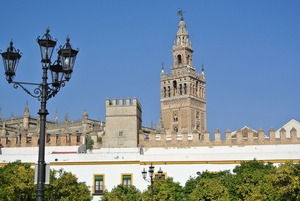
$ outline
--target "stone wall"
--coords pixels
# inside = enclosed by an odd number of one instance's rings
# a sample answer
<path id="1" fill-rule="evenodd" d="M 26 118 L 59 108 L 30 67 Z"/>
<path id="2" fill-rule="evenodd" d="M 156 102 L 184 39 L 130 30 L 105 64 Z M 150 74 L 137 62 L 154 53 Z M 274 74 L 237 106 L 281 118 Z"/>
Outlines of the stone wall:
<path id="1" fill-rule="evenodd" d="M 275 137 L 275 130 L 272 128 L 268 131 L 268 135 L 265 134 L 264 130 L 260 129 L 259 131 L 255 132 L 250 129 L 242 130 L 240 129 L 233 133 L 228 129 L 225 133 L 225 139 L 221 139 L 221 132 L 217 129 L 214 133 L 214 139 L 210 139 L 210 135 L 207 131 L 202 134 L 194 132 L 195 133 L 176 133 L 166 134 L 165 132 L 159 133 L 154 133 L 146 134 L 142 132 L 139 133 L 139 146 L 148 147 L 186 147 L 209 146 L 232 146 L 237 145 L 241 146 L 248 145 L 256 145 L 279 144 L 300 144 L 300 139 L 297 135 L 297 131 L 294 127 L 288 132 L 290 132 L 289 136 L 284 128 L 280 130 L 280 137 L 278 138 Z"/>
<path id="2" fill-rule="evenodd" d="M 113 148 L 126 147 L 137 147 L 138 143 L 138 133 L 141 128 L 142 116 L 142 112 L 141 105 L 136 98 L 131 99 L 129 98 L 125 99 L 120 98 L 119 100 L 115 99 L 109 100 L 111 99 L 106 99 L 106 126 L 105 135 L 102 136 L 103 140 L 102 147 L 109 147 Z"/>

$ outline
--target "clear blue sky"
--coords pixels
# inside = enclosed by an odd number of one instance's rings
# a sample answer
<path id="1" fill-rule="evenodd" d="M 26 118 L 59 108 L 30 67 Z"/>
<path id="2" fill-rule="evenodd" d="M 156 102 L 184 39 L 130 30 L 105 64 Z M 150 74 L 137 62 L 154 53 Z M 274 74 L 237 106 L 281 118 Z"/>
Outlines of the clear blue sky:
<path id="1" fill-rule="evenodd" d="M 212 133 L 218 128 L 223 134 L 228 127 L 233 131 L 246 125 L 254 129 L 263 128 L 266 132 L 272 127 L 277 130 L 291 119 L 300 120 L 300 96 L 299 92 L 300 82 L 300 1 L 264 0 L 233 0 L 225 1 L 221 0 L 209 1 L 196 0 L 148 1 L 99 0 L 81 1 L 23 1 L 3 1 L 0 8 L 1 29 L 0 48 L 4 52 L 12 38 L 15 46 L 23 52 L 15 81 L 40 82 L 42 74 L 39 49 L 36 38 L 44 34 L 46 28 L 50 27 L 52 37 L 57 38 L 59 46 L 64 44 L 67 34 L 71 39 L 71 44 L 76 48 L 80 48 L 72 78 L 56 97 L 49 100 L 47 107 L 49 112 L 48 119 L 54 120 L 56 109 L 59 114 L 59 118 L 62 122 L 67 111 L 71 120 L 80 119 L 85 108 L 90 118 L 105 121 L 105 99 L 135 97 L 141 102 L 143 110 L 143 125 L 157 124 L 160 113 L 160 81 L 161 62 L 165 62 L 165 71 L 170 72 L 170 66 L 173 65 L 171 48 L 176 35 L 179 18 L 176 14 L 180 6 L 185 12 L 184 17 L 194 50 L 193 64 L 200 73 L 202 63 L 204 64 L 207 84 L 207 129 Z M 0 79 L 2 118 L 22 115 L 27 101 L 32 116 L 36 116 L 40 105 L 38 101 L 28 95 L 21 89 L 15 89 L 6 82 L 2 63 L 1 62 Z"/>

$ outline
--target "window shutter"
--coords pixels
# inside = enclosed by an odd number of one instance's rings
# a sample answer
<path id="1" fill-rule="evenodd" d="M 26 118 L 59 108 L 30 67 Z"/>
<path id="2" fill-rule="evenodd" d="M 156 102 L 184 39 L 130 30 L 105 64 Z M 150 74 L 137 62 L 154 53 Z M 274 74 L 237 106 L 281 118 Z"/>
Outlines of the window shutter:
<path id="1" fill-rule="evenodd" d="M 123 179 L 131 179 L 131 175 L 123 175 Z"/>
<path id="2" fill-rule="evenodd" d="M 98 181 L 102 181 L 103 180 L 103 176 L 101 175 L 97 175 L 96 177 L 95 175 L 95 180 Z"/>

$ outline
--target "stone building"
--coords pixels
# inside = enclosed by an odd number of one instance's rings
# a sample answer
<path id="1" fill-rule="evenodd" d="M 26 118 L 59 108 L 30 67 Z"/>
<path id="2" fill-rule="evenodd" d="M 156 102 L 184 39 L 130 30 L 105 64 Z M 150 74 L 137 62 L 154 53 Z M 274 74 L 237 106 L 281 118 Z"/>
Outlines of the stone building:
<path id="1" fill-rule="evenodd" d="M 162 122 L 164 127 L 164 131 L 169 134 L 174 133 L 181 133 L 186 134 L 191 133 L 196 130 L 196 132 L 204 132 L 206 129 L 206 107 L 205 88 L 206 84 L 203 69 L 201 74 L 197 73 L 196 69 L 193 65 L 192 59 L 194 50 L 193 52 L 192 44 L 189 40 L 188 32 L 186 29 L 186 25 L 184 21 L 180 21 L 178 27 L 176 38 L 172 49 L 173 55 L 173 64 L 170 75 L 166 74 L 163 68 L 161 74 L 161 108 Z"/>
<path id="2" fill-rule="evenodd" d="M 173 64 L 170 75 L 166 74 L 162 68 L 161 75 L 161 116 L 156 129 L 142 127 L 142 105 L 136 98 L 128 99 L 106 99 L 106 122 L 89 119 L 87 111 L 83 112 L 81 119 L 70 121 L 67 113 L 61 123 L 56 113 L 54 121 L 46 120 L 46 136 L 45 161 L 55 169 L 63 169 L 77 176 L 79 182 L 85 182 L 89 186 L 95 201 L 99 199 L 105 190 L 109 191 L 118 184 L 135 185 L 138 189 L 143 190 L 147 188 L 148 183 L 142 179 L 141 171 L 151 164 L 162 170 L 165 178 L 171 177 L 183 186 L 190 176 L 194 177 L 199 172 L 208 170 L 214 172 L 222 170 L 231 170 L 242 161 L 257 160 L 279 164 L 287 161 L 300 162 L 300 123 L 293 119 L 277 131 L 272 128 L 265 132 L 263 129 L 255 130 L 248 127 L 244 127 L 235 131 L 228 130 L 224 133 L 225 138 L 221 138 L 221 131 L 215 130 L 212 140 L 209 133 L 206 129 L 206 99 L 205 95 L 206 85 L 204 71 L 198 74 L 192 62 L 193 50 L 183 18 L 179 23 L 175 42 L 173 46 Z M 29 108 L 26 103 L 23 116 L 13 117 L 2 119 L 0 110 L 0 166 L 18 160 L 29 163 L 34 167 L 37 159 L 39 137 L 40 119 L 30 115 Z M 87 152 L 85 147 L 87 135 L 95 141 L 93 152 Z"/>
<path id="3" fill-rule="evenodd" d="M 89 119 L 86 111 L 85 110 L 80 120 L 73 121 L 69 121 L 68 114 L 65 115 L 64 122 L 59 122 L 57 113 L 54 121 L 47 120 L 46 125 L 46 134 L 45 138 L 46 142 L 46 146 L 79 146 L 83 145 L 85 141 L 85 137 L 88 135 L 92 136 L 95 140 L 103 133 L 104 127 L 104 122 Z M 14 117 L 13 114 L 10 118 L 0 119 L 0 147 L 37 147 L 39 142 L 40 119 L 30 115 L 28 104 L 26 104 L 24 111 L 23 116 Z"/>
<path id="4" fill-rule="evenodd" d="M 79 153 L 86 152 L 86 137 L 89 136 L 95 141 L 94 148 L 125 148 L 148 147 L 183 147 L 239 145 L 276 144 L 294 144 L 299 142 L 297 131 L 300 127 L 294 120 L 286 125 L 288 130 L 282 129 L 275 132 L 274 128 L 269 130 L 269 135 L 264 134 L 263 130 L 256 131 L 250 128 L 246 127 L 233 132 L 227 130 L 225 134 L 226 138 L 221 140 L 221 133 L 218 129 L 214 133 L 214 141 L 209 138 L 209 133 L 206 129 L 206 84 L 204 70 L 202 66 L 202 73 L 198 73 L 193 63 L 193 51 L 192 44 L 189 40 L 189 35 L 183 18 L 181 17 L 172 50 L 173 60 L 173 64 L 170 74 L 164 73 L 164 66 L 160 74 L 161 110 L 161 116 L 156 129 L 150 128 L 142 127 L 142 105 L 136 98 L 118 99 L 106 99 L 106 121 L 95 120 L 89 119 L 86 111 L 84 111 L 80 120 L 76 120 L 70 121 L 67 113 L 63 122 L 59 122 L 57 113 L 54 121 L 47 120 L 46 125 L 46 146 L 77 146 Z M 39 136 L 40 120 L 30 115 L 28 104 L 26 104 L 24 111 L 23 116 L 0 119 L 0 147 L 38 147 Z"/>
<path id="5" fill-rule="evenodd" d="M 141 105 L 136 98 L 133 98 L 131 103 L 131 99 L 127 98 L 124 103 L 123 99 L 116 100 L 114 98 L 111 102 L 108 98 L 106 101 L 106 127 L 105 125 L 106 131 L 103 137 L 103 147 L 110 147 L 114 148 L 119 147 L 138 147 L 138 133 L 141 129 L 142 115 Z"/>

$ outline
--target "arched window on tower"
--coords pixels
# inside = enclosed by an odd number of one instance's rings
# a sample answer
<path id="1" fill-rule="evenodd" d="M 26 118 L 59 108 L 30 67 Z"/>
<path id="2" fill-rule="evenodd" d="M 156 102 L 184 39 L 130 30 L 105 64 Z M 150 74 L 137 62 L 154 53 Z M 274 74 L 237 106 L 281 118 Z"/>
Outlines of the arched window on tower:
<path id="1" fill-rule="evenodd" d="M 174 80 L 173 83 L 173 96 L 175 96 L 177 91 L 177 81 Z"/>
<path id="2" fill-rule="evenodd" d="M 169 87 L 168 85 L 168 90 L 167 94 L 168 92 L 168 97 L 172 96 L 171 95 L 170 85 Z"/>
<path id="3" fill-rule="evenodd" d="M 187 65 L 190 65 L 190 56 L 188 54 L 187 59 Z"/>
<path id="4" fill-rule="evenodd" d="M 177 55 L 177 59 L 178 65 L 181 65 L 182 64 L 182 60 L 181 55 Z"/>
<path id="5" fill-rule="evenodd" d="M 179 94 L 182 95 L 182 84 L 179 84 Z"/>
<path id="6" fill-rule="evenodd" d="M 184 84 L 184 89 L 183 87 L 184 93 L 185 94 L 187 94 L 187 86 L 185 82 Z"/>
<path id="7" fill-rule="evenodd" d="M 166 87 L 163 87 L 163 92 L 162 96 L 165 97 L 166 97 Z"/>
<path id="8" fill-rule="evenodd" d="M 174 131 L 177 132 L 178 132 L 178 128 L 176 127 L 174 127 Z"/>
<path id="9" fill-rule="evenodd" d="M 174 123 L 175 122 L 178 122 L 178 118 L 176 114 L 175 114 L 173 118 Z"/>

